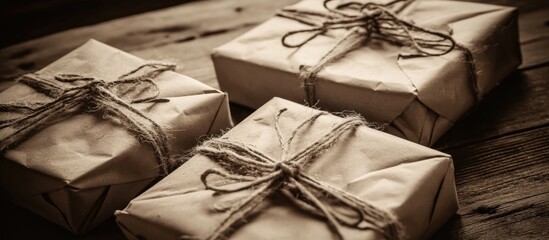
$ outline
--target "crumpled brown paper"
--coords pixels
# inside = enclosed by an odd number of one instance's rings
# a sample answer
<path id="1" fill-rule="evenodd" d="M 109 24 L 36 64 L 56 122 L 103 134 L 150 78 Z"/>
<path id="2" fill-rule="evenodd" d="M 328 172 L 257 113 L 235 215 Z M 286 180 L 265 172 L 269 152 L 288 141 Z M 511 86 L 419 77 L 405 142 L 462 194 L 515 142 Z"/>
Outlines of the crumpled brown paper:
<path id="1" fill-rule="evenodd" d="M 456 49 L 443 56 L 399 58 L 399 54 L 405 53 L 406 49 L 373 39 L 363 47 L 350 52 L 342 58 L 324 67 L 317 76 L 316 93 L 319 100 L 317 106 L 332 111 L 353 110 L 365 116 L 368 120 L 389 123 L 388 132 L 424 145 L 431 145 L 474 105 L 475 100 L 463 53 Z M 297 21 L 280 17 L 274 17 L 232 41 L 214 50 L 212 57 L 221 88 L 229 93 L 232 101 L 253 108 L 257 108 L 274 96 L 302 103 L 306 98 L 302 83 L 298 78 L 300 65 L 315 65 L 319 60 L 338 40 L 344 34 L 343 30 L 331 31 L 315 38 L 300 48 L 286 48 L 281 43 L 281 38 L 288 32 L 311 27 Z M 484 95 L 496 86 L 506 76 L 516 69 L 521 60 L 518 36 L 517 12 L 515 8 L 483 4 L 452 1 L 421 1 L 405 11 L 404 18 L 413 20 L 417 25 L 445 32 L 451 30 L 454 39 L 472 51 L 477 72 L 480 95 Z M 290 7 L 292 8 L 316 11 L 326 11 L 322 6 L 322 1 L 304 0 Z"/>
<path id="2" fill-rule="evenodd" d="M 78 114 L 69 117 L 65 117 L 38 132 L 22 143 L 4 152 L 0 164 L 2 194 L 14 202 L 75 233 L 84 233 L 113 215 L 114 210 L 123 208 L 129 201 L 157 179 L 159 174 L 158 165 L 150 145 L 139 143 L 135 136 L 109 119 L 104 119 L 96 114 Z M 169 102 L 132 104 L 163 127 L 170 136 L 170 147 L 173 154 L 181 154 L 183 150 L 193 147 L 201 135 L 215 133 L 232 125 L 229 112 L 227 95 L 188 77 L 172 72 L 163 72 L 155 80 L 160 90 L 159 98 L 167 98 Z M 96 41 L 91 40 L 38 72 L 49 76 L 58 73 L 76 73 L 108 80 L 112 80 L 144 63 L 141 59 Z M 17 101 L 40 101 L 48 98 L 26 85 L 19 83 L 0 93 L 0 102 L 5 103 Z"/>
<path id="3" fill-rule="evenodd" d="M 322 182 L 344 190 L 381 209 L 392 212 L 404 227 L 405 235 L 410 239 L 428 238 L 458 209 L 451 156 L 367 127 L 361 127 L 355 131 L 344 134 L 335 145 L 304 169 L 306 174 Z M 147 191 L 133 200 L 125 209 L 116 213 L 117 223 L 129 239 L 179 239 L 183 236 L 205 237 L 209 235 L 228 214 L 213 210 L 213 205 L 248 195 L 249 191 L 217 195 L 212 190 L 205 190 L 199 176 L 209 168 L 221 168 L 215 161 L 201 155 L 197 155 Z M 333 236 L 325 222 L 297 208 L 286 198 L 274 195 L 268 198 L 271 206 L 236 230 L 230 239 L 332 239 Z M 263 153 L 272 157 L 281 156 L 282 152 L 274 126 L 274 115 L 282 108 L 288 109 L 280 118 L 281 131 L 286 137 L 301 123 L 319 111 L 275 97 L 223 136 L 232 140 L 251 145 Z M 333 115 L 322 116 L 296 136 L 289 152 L 298 151 L 323 135 L 342 119 Z M 369 230 L 363 231 L 342 227 L 342 232 L 347 239 L 380 239 L 379 233 Z"/>

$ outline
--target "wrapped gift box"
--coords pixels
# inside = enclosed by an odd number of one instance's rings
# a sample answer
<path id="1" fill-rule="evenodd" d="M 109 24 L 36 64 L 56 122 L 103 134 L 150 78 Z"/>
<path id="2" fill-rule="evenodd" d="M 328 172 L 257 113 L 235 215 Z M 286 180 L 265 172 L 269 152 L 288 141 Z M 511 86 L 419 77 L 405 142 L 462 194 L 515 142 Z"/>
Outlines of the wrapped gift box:
<path id="1" fill-rule="evenodd" d="M 356 130 L 345 132 L 337 142 L 301 170 L 308 175 L 327 185 L 340 189 L 367 203 L 392 214 L 402 227 L 402 235 L 407 239 L 428 238 L 455 213 L 458 208 L 451 156 L 365 126 L 360 126 Z M 129 239 L 201 239 L 212 233 L 228 214 L 217 209 L 219 205 L 231 207 L 233 202 L 250 195 L 253 189 L 221 194 L 205 189 L 200 177 L 206 170 L 231 166 L 222 159 L 214 159 L 198 153 L 168 176 L 129 203 L 125 209 L 116 213 L 117 223 Z M 263 200 L 267 207 L 251 218 L 243 219 L 242 225 L 236 228 L 230 239 L 332 239 L 333 235 L 323 219 L 303 211 L 282 195 L 276 193 Z M 287 109 L 278 120 L 281 132 L 285 139 L 304 121 L 320 111 L 278 98 L 274 98 L 224 135 L 220 139 L 241 143 L 275 159 L 281 158 L 282 150 L 274 125 L 277 112 L 282 109 Z M 304 127 L 294 138 L 287 155 L 295 154 L 327 133 L 345 119 L 328 114 L 319 117 Z M 345 239 L 378 239 L 382 237 L 378 232 L 370 230 L 358 230 L 343 226 L 341 231 Z M 242 183 L 230 183 L 226 186 L 235 186 Z M 233 169 L 247 168 L 245 164 Z"/>
<path id="2" fill-rule="evenodd" d="M 362 46 L 349 52 L 343 57 L 323 67 L 317 75 L 316 88 L 317 106 L 330 111 L 355 110 L 369 120 L 388 124 L 387 132 L 424 145 L 431 145 L 480 99 L 520 64 L 521 58 L 518 38 L 517 9 L 510 7 L 454 1 L 418 1 L 400 13 L 401 17 L 423 27 L 446 33 L 450 32 L 453 39 L 472 53 L 472 61 L 467 58 L 465 53 L 456 47 L 450 52 L 441 56 L 414 57 L 406 58 L 400 55 L 409 52 L 407 46 L 401 47 L 376 39 L 371 39 Z M 231 94 L 231 101 L 256 109 L 274 96 L 302 103 L 306 100 L 303 81 L 298 79 L 301 66 L 314 66 L 345 34 L 346 30 L 329 30 L 298 48 L 287 48 L 280 41 L 289 32 L 313 28 L 307 24 L 284 17 L 276 16 L 232 41 L 214 50 L 212 57 L 221 89 Z M 324 13 L 328 12 L 319 0 L 305 0 L 287 8 Z M 303 33 L 301 37 L 306 38 L 307 33 Z M 478 87 L 478 94 L 473 90 Z"/>
<path id="3" fill-rule="evenodd" d="M 123 208 L 126 204 L 162 175 L 151 145 L 138 141 L 137 137 L 114 120 L 99 112 L 91 113 L 77 112 L 67 116 L 61 116 L 43 129 L 37 131 L 22 142 L 9 148 L 3 152 L 0 164 L 1 187 L 2 195 L 19 205 L 75 233 L 84 233 L 113 215 L 114 210 Z M 164 129 L 168 136 L 171 155 L 182 154 L 183 150 L 192 148 L 201 135 L 215 133 L 232 125 L 229 112 L 227 95 L 190 78 L 171 71 L 161 72 L 154 80 L 159 88 L 158 102 L 130 104 L 136 109 L 144 113 Z M 96 41 L 91 40 L 38 72 L 42 76 L 48 76 L 60 73 L 75 73 L 109 81 L 143 64 L 144 60 Z M 0 103 L 4 104 L 16 102 L 35 102 L 52 101 L 49 97 L 22 83 L 18 83 L 10 88 L 0 93 Z M 0 116 L 3 120 L 14 117 L 12 113 L 1 111 Z M 3 140 L 10 129 L 0 130 Z M 120 93 L 123 99 L 129 94 L 141 94 L 140 93 Z"/>

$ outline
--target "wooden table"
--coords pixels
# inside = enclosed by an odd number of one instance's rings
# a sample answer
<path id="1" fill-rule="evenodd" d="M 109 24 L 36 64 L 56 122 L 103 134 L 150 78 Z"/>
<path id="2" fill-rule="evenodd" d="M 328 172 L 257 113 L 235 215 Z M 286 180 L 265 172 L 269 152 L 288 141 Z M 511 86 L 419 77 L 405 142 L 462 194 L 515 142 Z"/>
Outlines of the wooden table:
<path id="1" fill-rule="evenodd" d="M 455 161 L 456 181 L 461 208 L 455 216 L 435 235 L 434 239 L 521 239 L 526 238 L 549 239 L 549 82 L 549 0 L 483 0 L 487 3 L 515 6 L 520 9 L 520 33 L 523 58 L 523 65 L 491 93 L 467 116 L 463 118 L 437 143 L 436 148 L 452 155 Z M 38 70 L 89 39 L 93 38 L 146 59 L 169 59 L 183 66 L 178 71 L 217 88 L 218 84 L 209 55 L 211 49 L 224 43 L 247 31 L 273 15 L 275 10 L 297 0 L 213 0 L 187 3 L 177 6 L 113 20 L 94 25 L 75 28 L 11 46 L 0 50 L 0 89 L 7 87 L 12 79 L 26 72 Z M 2 200 L 2 207 L 0 236 L 4 239 L 69 239 L 76 238 L 63 229 L 27 211 Z M 112 219 L 80 239 L 124 239 Z M 234 105 L 232 110 L 236 123 L 248 115 L 251 110 Z"/>

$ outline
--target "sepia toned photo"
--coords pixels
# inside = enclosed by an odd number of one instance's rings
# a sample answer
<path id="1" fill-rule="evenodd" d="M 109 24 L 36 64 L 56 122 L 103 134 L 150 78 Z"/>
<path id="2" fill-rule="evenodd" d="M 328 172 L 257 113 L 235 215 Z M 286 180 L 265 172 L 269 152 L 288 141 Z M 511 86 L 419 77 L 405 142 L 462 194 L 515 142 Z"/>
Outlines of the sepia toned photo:
<path id="1" fill-rule="evenodd" d="M 549 39 L 549 1 L 489 0 L 137 0 L 24 0 L 1 3 L 0 74 L 0 239 L 103 239 L 107 240 L 234 239 L 244 240 L 361 239 L 413 240 L 418 239 L 549 239 Z"/>

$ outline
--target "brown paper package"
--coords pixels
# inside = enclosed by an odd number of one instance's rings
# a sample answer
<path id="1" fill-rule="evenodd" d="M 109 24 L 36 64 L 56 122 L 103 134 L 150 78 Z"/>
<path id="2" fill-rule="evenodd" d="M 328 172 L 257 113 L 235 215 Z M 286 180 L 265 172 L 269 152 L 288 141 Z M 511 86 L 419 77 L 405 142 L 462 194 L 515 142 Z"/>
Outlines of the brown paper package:
<path id="1" fill-rule="evenodd" d="M 4 152 L 0 164 L 2 194 L 15 203 L 77 234 L 85 232 L 112 216 L 115 210 L 123 208 L 132 199 L 159 177 L 158 165 L 150 145 L 139 143 L 135 136 L 114 122 L 96 115 L 83 113 L 64 117 L 33 135 L 20 144 Z M 227 95 L 188 77 L 172 72 L 163 72 L 155 80 L 160 90 L 159 98 L 169 99 L 169 102 L 132 104 L 163 127 L 170 136 L 170 148 L 173 154 L 179 154 L 195 145 L 199 137 L 205 134 L 216 133 L 231 126 Z M 114 79 L 144 63 L 144 60 L 96 41 L 91 40 L 38 72 L 49 76 L 58 73 L 75 73 L 107 80 Z M 18 83 L 0 94 L 0 102 L 5 103 L 16 101 L 42 101 L 48 98 L 26 85 Z"/>
<path id="2" fill-rule="evenodd" d="M 443 56 L 404 58 L 398 56 L 407 50 L 375 39 L 371 40 L 363 47 L 351 51 L 342 58 L 324 67 L 317 76 L 316 93 L 319 107 L 331 111 L 355 110 L 369 120 L 390 124 L 386 129 L 390 133 L 424 145 L 430 146 L 476 103 L 463 52 L 456 49 Z M 282 36 L 290 31 L 311 28 L 297 21 L 276 16 L 232 41 L 214 50 L 212 57 L 221 89 L 229 93 L 232 101 L 253 108 L 257 108 L 275 96 L 301 103 L 306 99 L 303 84 L 298 78 L 300 65 L 315 65 L 324 54 L 333 47 L 344 32 L 343 30 L 331 31 L 324 35 L 318 36 L 300 48 L 286 48 L 281 43 Z M 421 1 L 407 8 L 403 19 L 412 20 L 416 25 L 444 32 L 452 31 L 454 40 L 472 51 L 480 95 L 484 95 L 496 86 L 520 64 L 521 58 L 518 37 L 517 10 L 511 7 L 453 1 Z M 322 6 L 322 1 L 306 0 L 295 4 L 290 8 L 314 11 L 326 11 Z"/>
<path id="3" fill-rule="evenodd" d="M 307 174 L 325 183 L 350 193 L 362 200 L 384 210 L 392 212 L 404 227 L 404 235 L 410 239 L 420 239 L 429 237 L 456 212 L 458 205 L 451 156 L 364 126 L 342 136 L 337 143 L 304 169 Z M 116 213 L 117 223 L 129 239 L 181 239 L 185 236 L 204 237 L 213 231 L 228 214 L 211 210 L 214 204 L 245 196 L 251 192 L 245 191 L 215 196 L 213 191 L 205 189 L 200 179 L 201 174 L 208 169 L 220 167 L 215 161 L 202 155 L 196 155 L 164 179 L 129 203 L 125 209 Z M 230 239 L 332 239 L 333 235 L 322 220 L 296 208 L 287 198 L 274 195 L 268 198 L 269 207 L 237 229 Z M 319 111 L 279 98 L 274 98 L 223 136 L 231 140 L 249 144 L 270 157 L 280 156 L 282 151 L 273 125 L 275 113 L 283 108 L 289 109 L 280 117 L 281 132 L 287 136 L 301 123 Z M 327 115 L 319 118 L 297 135 L 290 149 L 290 154 L 301 149 L 330 130 L 332 126 L 344 119 L 333 115 Z M 370 230 L 361 231 L 343 227 L 344 239 L 380 239 L 380 235 Z"/>

